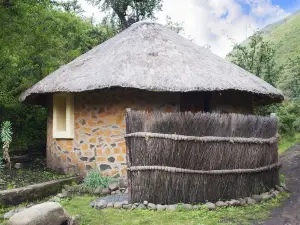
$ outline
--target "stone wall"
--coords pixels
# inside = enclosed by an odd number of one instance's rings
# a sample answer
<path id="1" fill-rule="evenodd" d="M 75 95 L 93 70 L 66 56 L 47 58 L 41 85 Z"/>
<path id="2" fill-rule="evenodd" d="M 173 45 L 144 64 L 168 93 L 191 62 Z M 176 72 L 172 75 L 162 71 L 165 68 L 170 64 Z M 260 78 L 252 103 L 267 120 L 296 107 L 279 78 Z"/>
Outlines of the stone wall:
<path id="1" fill-rule="evenodd" d="M 179 93 L 152 92 L 127 89 L 123 90 L 117 89 L 78 93 L 74 94 L 75 132 L 74 139 L 67 140 L 63 139 L 52 139 L 52 103 L 50 98 L 49 105 L 48 127 L 47 134 L 47 164 L 49 168 L 67 173 L 79 173 L 86 176 L 86 172 L 92 168 L 99 168 L 103 174 L 115 177 L 126 176 L 126 149 L 124 136 L 125 132 L 125 108 L 131 108 L 137 110 L 144 110 L 151 111 L 158 110 L 166 112 L 172 112 L 179 111 Z"/>

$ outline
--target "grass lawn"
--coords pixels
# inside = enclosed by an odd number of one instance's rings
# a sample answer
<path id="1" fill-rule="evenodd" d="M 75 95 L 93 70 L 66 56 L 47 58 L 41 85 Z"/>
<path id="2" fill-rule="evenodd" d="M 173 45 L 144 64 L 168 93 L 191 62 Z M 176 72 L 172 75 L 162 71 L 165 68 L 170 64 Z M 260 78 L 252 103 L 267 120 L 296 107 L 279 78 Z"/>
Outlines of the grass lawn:
<path id="1" fill-rule="evenodd" d="M 278 148 L 279 154 L 282 154 L 283 153 L 289 148 L 300 142 L 300 133 L 298 133 L 293 137 L 285 137 L 280 140 Z"/>
<path id="2" fill-rule="evenodd" d="M 159 211 L 161 212 L 145 210 L 123 210 L 109 209 L 99 210 L 89 207 L 89 202 L 95 199 L 95 197 L 87 196 L 80 196 L 67 200 L 63 200 L 61 203 L 71 215 L 81 215 L 82 219 L 82 225 L 115 225 L 119 224 L 126 225 L 142 224 L 153 225 L 187 225 L 195 224 L 199 225 L 234 224 L 249 224 L 250 222 L 263 220 L 270 215 L 270 209 L 279 206 L 283 200 L 289 195 L 285 194 L 282 194 L 277 198 L 252 206 L 234 207 L 220 208 L 214 211 L 209 211 L 205 208 L 194 211 Z"/>

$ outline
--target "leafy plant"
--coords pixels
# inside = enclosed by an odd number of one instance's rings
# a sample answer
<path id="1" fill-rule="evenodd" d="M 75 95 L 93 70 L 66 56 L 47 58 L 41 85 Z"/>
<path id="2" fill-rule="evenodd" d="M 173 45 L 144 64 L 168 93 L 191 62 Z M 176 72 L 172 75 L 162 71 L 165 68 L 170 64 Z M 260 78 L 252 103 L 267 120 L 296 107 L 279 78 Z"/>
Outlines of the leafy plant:
<path id="1" fill-rule="evenodd" d="M 10 121 L 4 121 L 1 128 L 1 135 L 0 133 L 2 144 L 3 142 L 3 158 L 8 162 L 10 170 L 11 170 L 11 163 L 9 153 L 9 147 L 12 140 L 12 133 L 13 135 L 12 129 L 12 125 Z"/>
<path id="2" fill-rule="evenodd" d="M 83 185 L 90 187 L 96 188 L 98 187 L 107 188 L 109 184 L 115 181 L 115 179 L 111 177 L 101 175 L 100 171 L 98 169 L 94 169 L 89 171 L 87 176 L 84 180 Z"/>

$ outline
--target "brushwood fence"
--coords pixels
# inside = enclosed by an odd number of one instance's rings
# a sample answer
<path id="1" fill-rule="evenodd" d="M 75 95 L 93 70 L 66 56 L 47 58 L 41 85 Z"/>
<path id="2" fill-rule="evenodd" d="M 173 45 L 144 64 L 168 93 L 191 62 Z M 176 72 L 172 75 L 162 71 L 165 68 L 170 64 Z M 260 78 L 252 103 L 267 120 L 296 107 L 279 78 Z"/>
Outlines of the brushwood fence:
<path id="1" fill-rule="evenodd" d="M 272 188 L 279 183 L 279 168 L 277 146 L 277 119 L 273 117 L 263 117 L 250 115 L 205 113 L 165 113 L 157 112 L 151 113 L 127 110 L 126 121 L 126 137 L 128 169 L 129 197 L 130 202 L 141 202 L 145 200 L 158 204 L 171 204 L 180 202 L 189 203 L 197 203 L 207 201 L 216 201 L 249 196 L 261 193 Z"/>

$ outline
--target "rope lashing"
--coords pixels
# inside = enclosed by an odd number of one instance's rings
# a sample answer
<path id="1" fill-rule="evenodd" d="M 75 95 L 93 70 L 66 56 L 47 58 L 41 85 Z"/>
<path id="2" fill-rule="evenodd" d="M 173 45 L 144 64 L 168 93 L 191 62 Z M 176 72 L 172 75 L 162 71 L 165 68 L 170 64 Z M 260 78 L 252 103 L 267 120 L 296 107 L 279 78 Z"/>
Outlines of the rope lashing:
<path id="1" fill-rule="evenodd" d="M 174 173 L 185 173 L 204 174 L 216 175 L 227 174 L 234 174 L 251 173 L 255 173 L 272 170 L 272 169 L 279 168 L 281 167 L 281 163 L 275 163 L 270 165 L 251 169 L 235 169 L 215 170 L 195 170 L 179 168 L 174 167 L 160 166 L 133 166 L 129 168 L 126 169 L 129 171 L 140 171 L 157 170 L 169 172 Z"/>
<path id="2" fill-rule="evenodd" d="M 173 134 L 149 133 L 151 132 L 136 132 L 134 133 L 127 134 L 126 133 L 125 138 L 132 137 L 151 138 L 157 138 L 168 139 L 178 141 L 185 141 L 206 142 L 221 142 L 240 143 L 244 143 L 265 144 L 272 144 L 276 142 L 277 141 L 277 137 L 265 138 L 267 139 L 260 138 L 256 138 L 250 137 L 252 138 L 236 137 L 226 137 L 208 136 L 204 136 L 200 137 L 196 136 L 189 136 Z"/>

